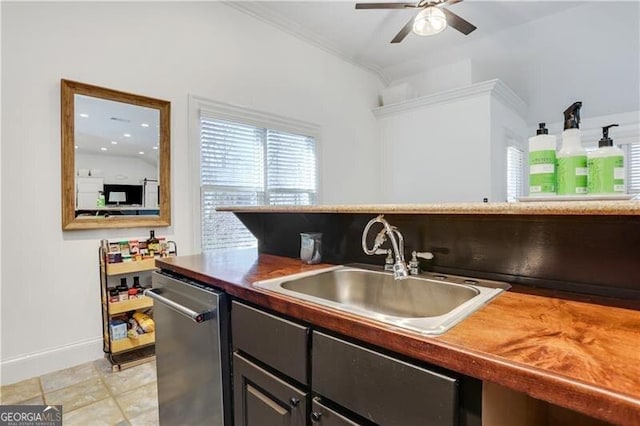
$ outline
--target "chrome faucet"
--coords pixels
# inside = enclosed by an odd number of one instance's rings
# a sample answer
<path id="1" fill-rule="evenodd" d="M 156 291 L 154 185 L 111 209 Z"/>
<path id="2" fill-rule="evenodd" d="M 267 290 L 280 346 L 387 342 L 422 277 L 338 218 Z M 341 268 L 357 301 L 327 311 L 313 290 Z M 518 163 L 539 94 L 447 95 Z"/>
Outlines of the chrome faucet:
<path id="1" fill-rule="evenodd" d="M 406 279 L 409 274 L 408 268 L 404 258 L 404 239 L 402 235 L 396 227 L 390 225 L 383 217 L 383 215 L 380 215 L 368 222 L 363 231 L 362 238 L 362 246 L 363 250 L 367 255 L 382 254 L 386 254 L 388 250 L 381 250 L 380 247 L 386 242 L 387 237 L 390 239 L 395 259 L 393 266 L 393 273 L 396 280 Z M 366 239 L 371 226 L 376 223 L 381 223 L 383 228 L 375 237 L 373 249 L 369 250 L 366 244 Z"/>

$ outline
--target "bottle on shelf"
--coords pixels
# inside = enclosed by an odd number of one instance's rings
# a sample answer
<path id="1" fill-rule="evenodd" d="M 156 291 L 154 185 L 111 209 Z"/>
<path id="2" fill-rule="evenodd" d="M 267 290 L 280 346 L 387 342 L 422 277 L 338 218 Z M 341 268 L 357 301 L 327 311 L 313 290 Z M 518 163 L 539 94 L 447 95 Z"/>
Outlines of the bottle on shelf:
<path id="1" fill-rule="evenodd" d="M 555 195 L 556 191 L 556 135 L 548 135 L 548 130 L 545 123 L 539 123 L 539 129 L 537 129 L 536 136 L 529 138 L 529 196 L 542 196 Z"/>
<path id="2" fill-rule="evenodd" d="M 562 134 L 562 147 L 557 154 L 557 193 L 560 195 L 583 195 L 587 193 L 587 177 L 588 173 L 587 164 L 587 151 L 581 146 L 581 132 L 579 128 L 580 122 L 580 109 L 582 106 L 582 102 L 575 102 L 564 111 L 564 130 Z"/>
<path id="3" fill-rule="evenodd" d="M 160 244 L 159 240 L 155 237 L 155 232 L 154 230 L 150 230 L 150 236 L 148 240 L 147 238 L 147 248 L 151 257 L 158 256 L 160 255 Z"/>
<path id="4" fill-rule="evenodd" d="M 132 289 L 135 289 L 137 297 L 141 297 L 143 294 L 143 290 L 141 286 L 139 281 L 140 277 L 138 276 L 134 276 L 133 278 L 133 282 Z"/>
<path id="5" fill-rule="evenodd" d="M 599 148 L 589 153 L 588 159 L 589 173 L 589 193 L 598 194 L 622 194 L 626 193 L 625 178 L 624 151 L 613 144 L 613 140 L 609 136 L 609 128 L 618 126 L 618 124 L 612 124 L 601 128 L 603 135 L 599 142 Z"/>
<path id="6" fill-rule="evenodd" d="M 105 195 L 103 191 L 99 191 L 99 194 L 97 200 L 97 206 L 98 208 L 105 207 L 106 203 L 105 199 Z"/>
<path id="7" fill-rule="evenodd" d="M 114 303 L 120 301 L 118 288 L 112 288 L 110 289 L 109 290 L 109 301 L 110 303 Z"/>
<path id="8" fill-rule="evenodd" d="M 119 300 L 122 301 L 128 300 L 129 296 L 128 291 L 128 287 L 126 277 L 124 277 L 120 279 L 120 285 L 118 286 Z"/>

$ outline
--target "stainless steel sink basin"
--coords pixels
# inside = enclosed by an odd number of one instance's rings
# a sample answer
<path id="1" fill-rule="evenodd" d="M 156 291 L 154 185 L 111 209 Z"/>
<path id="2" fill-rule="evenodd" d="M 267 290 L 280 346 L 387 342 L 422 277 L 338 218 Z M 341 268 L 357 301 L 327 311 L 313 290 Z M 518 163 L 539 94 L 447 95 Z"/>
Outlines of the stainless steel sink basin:
<path id="1" fill-rule="evenodd" d="M 390 273 L 351 267 L 341 266 L 274 279 L 256 282 L 257 287 L 372 319 L 401 328 L 407 329 L 424 334 L 441 334 L 509 287 L 506 283 L 447 275 L 423 274 L 396 281 Z"/>

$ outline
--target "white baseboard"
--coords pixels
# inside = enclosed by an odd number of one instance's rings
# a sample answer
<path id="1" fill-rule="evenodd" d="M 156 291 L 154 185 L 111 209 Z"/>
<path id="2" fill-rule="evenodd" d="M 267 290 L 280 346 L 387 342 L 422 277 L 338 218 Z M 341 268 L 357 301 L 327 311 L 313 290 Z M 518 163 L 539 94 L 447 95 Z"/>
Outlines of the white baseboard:
<path id="1" fill-rule="evenodd" d="M 68 368 L 73 366 L 95 360 L 104 356 L 102 349 L 102 337 L 97 337 L 45 350 L 6 359 L 0 361 L 0 385 L 7 385 L 62 369 Z"/>

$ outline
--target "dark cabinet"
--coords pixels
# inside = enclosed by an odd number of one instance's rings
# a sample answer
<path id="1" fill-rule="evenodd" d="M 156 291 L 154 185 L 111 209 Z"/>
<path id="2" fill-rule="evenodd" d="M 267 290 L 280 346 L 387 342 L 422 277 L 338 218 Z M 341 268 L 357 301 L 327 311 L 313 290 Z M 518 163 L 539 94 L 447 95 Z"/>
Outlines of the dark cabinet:
<path id="1" fill-rule="evenodd" d="M 427 426 L 449 426 L 458 425 L 458 379 L 417 366 L 323 333 L 313 332 L 312 384 L 313 391 L 379 425 L 392 426 L 422 425 Z"/>
<path id="2" fill-rule="evenodd" d="M 299 425 L 320 426 L 473 426 L 482 424 L 479 417 L 482 387 L 468 386 L 468 379 L 447 371 L 428 368 L 418 363 L 407 362 L 355 343 L 313 330 L 309 326 L 288 320 L 234 300 L 232 307 L 233 370 L 235 425 L 241 426 Z"/>
<path id="3" fill-rule="evenodd" d="M 233 355 L 234 389 L 234 413 L 236 426 L 306 426 L 307 400 L 308 394 L 285 382 L 237 353 Z"/>
<path id="4" fill-rule="evenodd" d="M 232 332 L 234 349 L 241 351 L 293 379 L 304 384 L 308 384 L 307 371 L 309 328 L 243 304 L 236 302 L 232 303 Z"/>
<path id="5" fill-rule="evenodd" d="M 313 399 L 312 406 L 312 411 L 310 417 L 312 426 L 363 426 L 364 424 L 353 421 L 323 404 L 320 398 L 317 397 Z"/>

